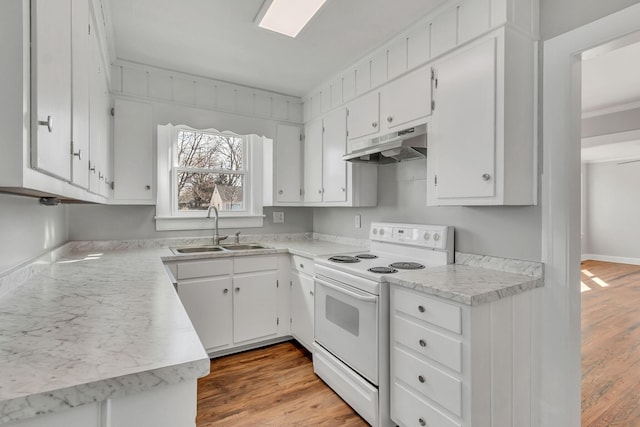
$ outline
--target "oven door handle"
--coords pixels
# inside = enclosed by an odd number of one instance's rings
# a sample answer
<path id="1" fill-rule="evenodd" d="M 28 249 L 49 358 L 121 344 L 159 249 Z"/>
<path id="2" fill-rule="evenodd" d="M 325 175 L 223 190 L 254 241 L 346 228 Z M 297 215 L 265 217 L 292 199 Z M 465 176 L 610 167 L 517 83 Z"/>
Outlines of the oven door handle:
<path id="1" fill-rule="evenodd" d="M 316 281 L 323 286 L 330 288 L 338 292 L 348 295 L 361 301 L 372 303 L 376 303 L 379 298 L 376 296 L 370 296 L 361 294 L 345 288 L 341 286 L 330 283 L 324 280 L 320 279 L 316 277 Z"/>

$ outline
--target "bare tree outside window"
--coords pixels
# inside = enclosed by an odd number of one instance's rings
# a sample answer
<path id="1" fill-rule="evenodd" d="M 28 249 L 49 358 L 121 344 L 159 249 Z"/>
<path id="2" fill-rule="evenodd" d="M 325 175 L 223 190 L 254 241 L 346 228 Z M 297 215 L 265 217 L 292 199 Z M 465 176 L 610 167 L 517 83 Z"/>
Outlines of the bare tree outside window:
<path id="1" fill-rule="evenodd" d="M 178 211 L 192 211 L 205 210 L 211 205 L 216 206 L 219 211 L 240 211 L 245 210 L 243 192 L 244 166 L 244 139 L 241 137 L 182 130 L 178 132 L 177 151 L 177 177 Z"/>

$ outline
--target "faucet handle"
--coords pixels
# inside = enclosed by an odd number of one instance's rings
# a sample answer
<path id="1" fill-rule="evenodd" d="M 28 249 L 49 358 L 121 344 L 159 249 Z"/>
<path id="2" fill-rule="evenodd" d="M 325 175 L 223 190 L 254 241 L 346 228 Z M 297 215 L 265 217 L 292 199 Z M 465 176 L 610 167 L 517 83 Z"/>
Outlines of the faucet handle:
<path id="1" fill-rule="evenodd" d="M 235 233 L 235 242 L 237 245 L 240 241 L 240 237 L 241 231 L 239 231 Z"/>
<path id="2" fill-rule="evenodd" d="M 230 236 L 226 235 L 224 236 L 219 236 L 218 239 L 220 241 L 227 239 Z"/>

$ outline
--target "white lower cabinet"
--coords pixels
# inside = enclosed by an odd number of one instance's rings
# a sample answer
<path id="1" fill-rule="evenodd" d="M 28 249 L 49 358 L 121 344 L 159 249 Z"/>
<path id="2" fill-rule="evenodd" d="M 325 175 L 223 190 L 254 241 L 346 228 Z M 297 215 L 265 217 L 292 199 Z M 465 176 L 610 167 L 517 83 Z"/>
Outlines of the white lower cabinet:
<path id="1" fill-rule="evenodd" d="M 204 347 L 210 355 L 220 355 L 242 350 L 270 340 L 275 340 L 289 335 L 288 323 L 281 321 L 289 317 L 289 289 L 284 285 L 288 275 L 288 257 L 284 255 L 263 255 L 184 261 L 170 268 L 175 274 L 177 281 L 177 291 L 185 308 Z"/>
<path id="2" fill-rule="evenodd" d="M 534 290 L 472 307 L 398 286 L 392 285 L 390 315 L 391 371 L 391 419 L 401 427 L 416 426 L 471 427 L 482 426 L 491 427 L 532 426 L 531 386 L 536 367 L 532 316 L 534 312 Z"/>
<path id="3" fill-rule="evenodd" d="M 197 380 L 193 379 L 175 384 L 165 385 L 146 391 L 108 399 L 95 403 L 91 403 L 49 414 L 45 414 L 21 421 L 7 424 L 7 427 L 152 427 L 173 427 L 178 426 L 195 427 L 197 392 Z"/>
<path id="4" fill-rule="evenodd" d="M 290 319 L 291 327 L 291 335 L 310 352 L 313 352 L 314 330 L 314 269 L 312 259 L 295 255 L 292 255 L 292 266 L 290 286 L 291 288 L 291 315 Z"/>

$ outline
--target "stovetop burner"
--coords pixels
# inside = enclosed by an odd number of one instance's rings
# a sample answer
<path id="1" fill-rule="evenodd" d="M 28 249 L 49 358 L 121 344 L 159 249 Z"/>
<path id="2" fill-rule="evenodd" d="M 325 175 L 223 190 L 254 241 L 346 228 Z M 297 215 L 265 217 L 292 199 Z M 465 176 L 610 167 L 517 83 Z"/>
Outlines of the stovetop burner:
<path id="1" fill-rule="evenodd" d="M 362 259 L 374 259 L 378 258 L 378 256 L 374 254 L 368 253 L 363 253 L 365 254 L 360 254 L 356 255 L 357 258 Z"/>
<path id="2" fill-rule="evenodd" d="M 422 264 L 417 263 L 413 262 L 396 262 L 391 264 L 390 263 L 390 267 L 400 269 L 407 269 L 411 270 L 416 269 L 422 269 L 426 267 Z"/>
<path id="3" fill-rule="evenodd" d="M 337 256 L 332 256 L 328 259 L 331 261 L 339 263 L 356 263 L 361 261 L 357 258 L 352 256 L 340 255 L 335 255 Z"/>
<path id="4" fill-rule="evenodd" d="M 398 270 L 394 269 L 394 268 L 382 266 L 377 266 L 379 267 L 373 267 L 368 269 L 368 271 L 375 273 L 384 274 L 389 274 L 398 272 Z"/>

